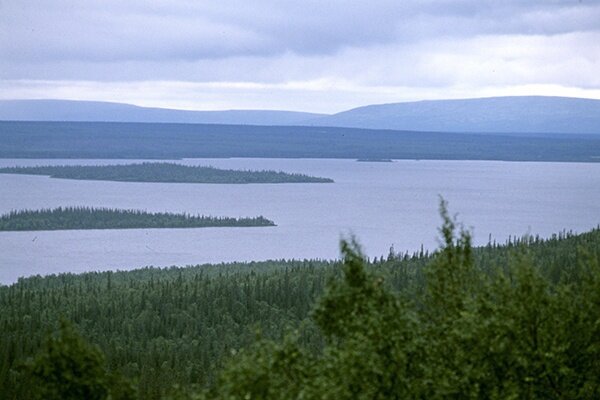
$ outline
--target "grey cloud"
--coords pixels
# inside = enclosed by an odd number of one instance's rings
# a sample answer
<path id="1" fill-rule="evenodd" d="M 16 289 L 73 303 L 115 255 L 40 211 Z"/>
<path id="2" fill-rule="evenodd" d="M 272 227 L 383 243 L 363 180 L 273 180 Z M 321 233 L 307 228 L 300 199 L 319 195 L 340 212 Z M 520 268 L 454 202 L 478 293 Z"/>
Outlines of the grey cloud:
<path id="1" fill-rule="evenodd" d="M 131 102 L 141 105 L 203 109 L 242 108 L 283 108 L 330 112 L 365 104 L 427 98 L 528 94 L 600 96 L 600 0 L 403 0 L 350 1 L 346 0 L 152 0 L 0 0 L 0 98 L 64 98 Z"/>
<path id="2" fill-rule="evenodd" d="M 0 69 L 11 79 L 73 80 L 126 81 L 175 80 L 195 82 L 238 82 L 277 83 L 326 79 L 369 86 L 395 86 L 446 87 L 454 85 L 469 85 L 560 84 L 573 87 L 596 88 L 600 85 L 600 77 L 597 72 L 600 67 L 600 33 L 587 32 L 548 36 L 499 35 L 468 38 L 438 38 L 426 42 L 382 45 L 365 48 L 347 48 L 333 55 L 318 55 L 306 56 L 290 53 L 264 58 L 247 56 L 223 59 L 212 59 L 182 62 L 177 60 L 98 63 L 81 61 L 44 62 L 16 66 L 0 59 Z"/>
<path id="3" fill-rule="evenodd" d="M 559 33 L 600 30 L 600 3 L 593 2 L 533 0 L 513 1 L 470 0 L 448 1 L 416 1 L 381 0 L 361 1 L 285 1 L 267 0 L 245 1 L 160 1 L 154 2 L 101 0 L 81 1 L 65 1 L 4 0 L 0 9 L 0 54 L 15 63 L 54 61 L 76 61 L 113 62 L 117 61 L 204 60 L 238 57 L 269 57 L 289 53 L 311 56 L 335 54 L 348 48 L 376 46 L 397 43 L 416 43 L 438 37 L 465 37 L 494 34 L 554 35 Z"/>

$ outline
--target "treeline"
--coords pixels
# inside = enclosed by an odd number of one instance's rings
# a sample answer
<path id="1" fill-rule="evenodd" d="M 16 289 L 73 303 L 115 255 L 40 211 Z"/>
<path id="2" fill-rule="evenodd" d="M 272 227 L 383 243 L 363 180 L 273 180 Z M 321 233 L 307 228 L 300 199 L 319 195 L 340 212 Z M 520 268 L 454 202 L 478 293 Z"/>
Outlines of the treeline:
<path id="1" fill-rule="evenodd" d="M 334 180 L 295 173 L 286 173 L 281 171 L 263 170 L 257 171 L 220 169 L 208 166 L 189 166 L 175 163 L 157 162 L 153 163 L 145 162 L 139 163 L 119 165 L 73 166 L 52 166 L 14 167 L 0 168 L 0 173 L 16 174 L 47 175 L 54 178 L 85 180 L 92 180 L 138 182 L 193 183 L 246 184 L 253 183 L 330 183 Z"/>
<path id="2" fill-rule="evenodd" d="M 531 238 L 471 249 L 468 235 L 453 237 L 453 223 L 447 218 L 442 230 L 445 244 L 438 253 L 394 254 L 372 261 L 364 260 L 355 245 L 344 243 L 344 262 L 312 261 L 279 261 L 98 273 L 27 278 L 0 289 L 0 391 L 6 399 L 30 398 L 40 383 L 17 366 L 41 350 L 44 336 L 56 327 L 61 316 L 73 322 L 85 338 L 104 352 L 108 370 L 133 382 L 141 399 L 161 399 L 179 385 L 181 399 L 194 395 L 211 398 L 323 398 L 327 399 L 380 398 L 523 398 L 527 399 L 598 398 L 600 385 L 600 229 L 579 235 L 563 234 L 546 240 Z M 263 339 L 253 346 L 258 331 Z"/>
<path id="3" fill-rule="evenodd" d="M 190 228 L 213 227 L 249 227 L 276 226 L 273 222 L 261 216 L 256 217 L 238 218 L 169 213 L 153 213 L 137 210 L 128 210 L 105 208 L 81 207 L 60 207 L 52 209 L 30 210 L 22 210 L 12 211 L 0 216 L 0 231 L 64 230 L 87 229 L 123 229 L 146 228 Z"/>
<path id="4" fill-rule="evenodd" d="M 545 255 L 536 261 L 526 249 L 504 268 L 501 264 L 487 273 L 476 264 L 469 233 L 454 234 L 454 222 L 446 216 L 442 231 L 444 245 L 423 270 L 425 278 L 422 286 L 397 292 L 385 285 L 382 277 L 369 271 L 356 243 L 342 242 L 343 278 L 331 283 L 311 311 L 311 317 L 325 342 L 323 348 L 316 351 L 302 341 L 299 332 L 287 334 L 283 340 L 262 340 L 229 361 L 215 386 L 199 393 L 181 393 L 180 398 L 211 399 L 532 399 L 600 399 L 600 250 L 599 231 L 595 230 L 595 244 L 568 250 L 575 260 L 562 265 L 558 282 L 545 274 L 547 265 L 557 263 Z"/>

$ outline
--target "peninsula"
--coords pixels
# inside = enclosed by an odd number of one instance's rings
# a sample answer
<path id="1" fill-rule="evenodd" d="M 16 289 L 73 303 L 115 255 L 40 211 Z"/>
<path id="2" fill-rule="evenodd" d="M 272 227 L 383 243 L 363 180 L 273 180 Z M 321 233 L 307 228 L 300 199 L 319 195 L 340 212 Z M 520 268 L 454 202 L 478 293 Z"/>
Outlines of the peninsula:
<path id="1" fill-rule="evenodd" d="M 164 162 L 146 162 L 142 163 L 115 165 L 75 165 L 19 167 L 0 168 L 0 173 L 15 174 L 46 175 L 55 178 L 83 180 L 119 181 L 128 182 L 194 183 L 235 184 L 266 183 L 333 183 L 332 179 L 311 176 L 302 174 L 268 170 L 240 170 L 220 169 L 210 166 L 189 166 L 181 164 Z"/>
<path id="2" fill-rule="evenodd" d="M 0 231 L 70 230 L 97 229 L 130 229 L 153 228 L 193 228 L 216 227 L 254 227 L 275 226 L 274 222 L 267 219 L 262 216 L 247 218 L 215 217 L 211 216 L 169 213 L 153 213 L 137 210 L 127 210 L 104 208 L 78 207 L 59 207 L 54 209 L 26 210 L 13 211 L 0 216 Z"/>

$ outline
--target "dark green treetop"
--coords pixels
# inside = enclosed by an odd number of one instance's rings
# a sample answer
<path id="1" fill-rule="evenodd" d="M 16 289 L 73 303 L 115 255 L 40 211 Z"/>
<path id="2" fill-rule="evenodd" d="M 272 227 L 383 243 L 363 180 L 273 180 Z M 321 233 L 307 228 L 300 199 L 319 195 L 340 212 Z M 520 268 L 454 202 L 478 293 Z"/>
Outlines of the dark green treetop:
<path id="1" fill-rule="evenodd" d="M 22 370 L 30 378 L 34 388 L 33 395 L 40 399 L 49 400 L 80 400 L 131 399 L 135 398 L 135 393 L 131 385 L 116 375 L 112 375 L 108 373 L 104 364 L 104 356 L 97 347 L 89 344 L 78 334 L 71 324 L 63 320 L 57 333 L 48 337 L 40 352 L 23 366 Z"/>

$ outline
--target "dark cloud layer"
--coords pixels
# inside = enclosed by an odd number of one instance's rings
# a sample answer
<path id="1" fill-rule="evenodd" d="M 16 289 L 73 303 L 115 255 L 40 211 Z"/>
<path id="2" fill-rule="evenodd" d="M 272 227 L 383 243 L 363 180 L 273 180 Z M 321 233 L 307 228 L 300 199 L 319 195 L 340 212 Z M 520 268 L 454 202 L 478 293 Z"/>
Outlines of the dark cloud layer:
<path id="1" fill-rule="evenodd" d="M 416 42 L 442 36 L 447 37 L 501 34 L 549 35 L 568 32 L 595 31 L 600 29 L 600 6 L 597 2 L 557 1 L 483 1 L 479 0 L 439 1 L 401 1 L 395 0 L 363 1 L 266 1 L 160 1 L 156 2 L 97 0 L 83 1 L 60 1 L 6 0 L 1 3 L 0 26 L 0 52 L 15 62 L 73 60 L 99 61 L 106 62 L 141 60 L 194 60 L 246 56 L 270 56 L 288 52 L 305 55 L 331 54 L 348 47 L 359 47 L 392 43 Z"/>

